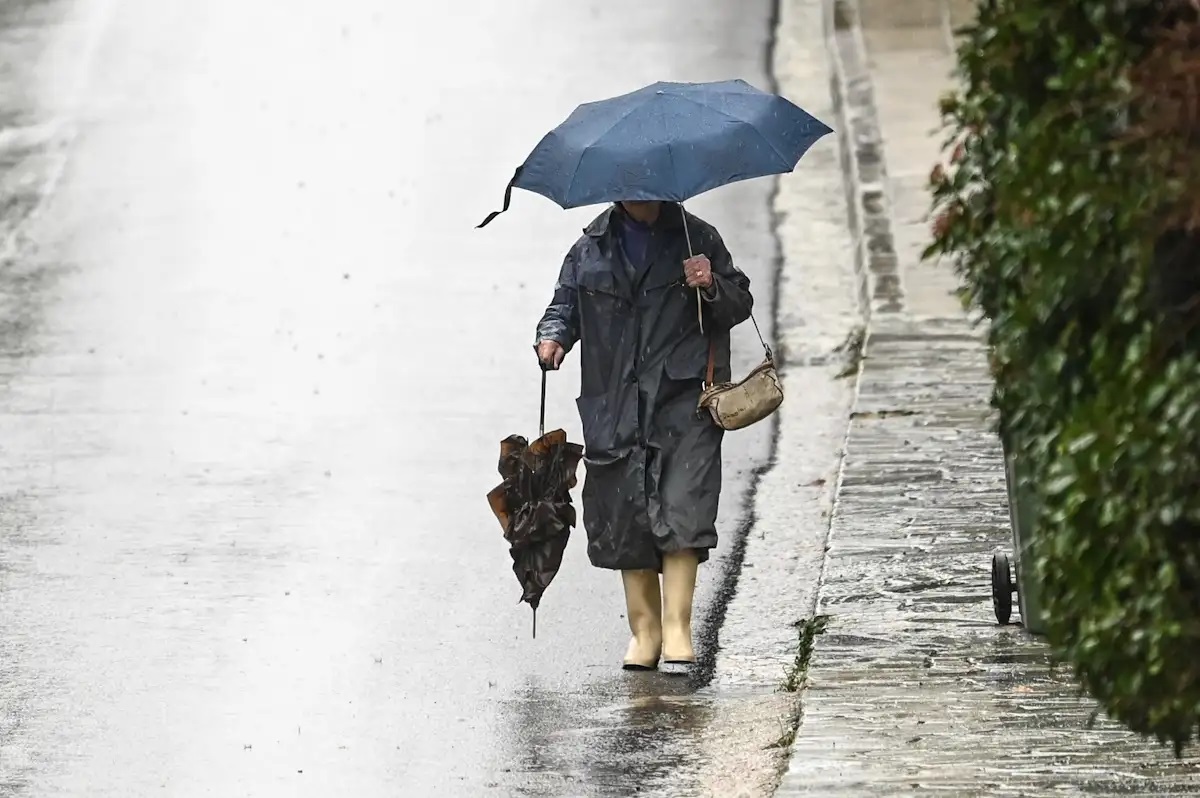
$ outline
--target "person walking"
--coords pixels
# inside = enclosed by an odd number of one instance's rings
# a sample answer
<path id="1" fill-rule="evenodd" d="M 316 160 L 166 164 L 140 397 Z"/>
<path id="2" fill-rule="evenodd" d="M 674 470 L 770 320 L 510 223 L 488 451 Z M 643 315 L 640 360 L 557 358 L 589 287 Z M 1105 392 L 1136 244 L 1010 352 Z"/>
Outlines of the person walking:
<path id="1" fill-rule="evenodd" d="M 748 276 L 736 268 L 717 229 L 672 202 L 624 201 L 613 204 L 590 223 L 565 257 L 552 298 L 536 329 L 535 348 L 543 368 L 558 369 L 577 342 L 581 347 L 581 389 L 577 403 L 583 429 L 586 477 L 581 500 L 591 565 L 621 571 L 632 638 L 623 661 L 626 669 L 652 670 L 662 663 L 694 664 L 691 618 L 697 570 L 717 544 L 716 522 L 721 484 L 722 429 L 696 407 L 706 381 L 730 381 L 730 329 L 749 318 L 753 303 Z"/>

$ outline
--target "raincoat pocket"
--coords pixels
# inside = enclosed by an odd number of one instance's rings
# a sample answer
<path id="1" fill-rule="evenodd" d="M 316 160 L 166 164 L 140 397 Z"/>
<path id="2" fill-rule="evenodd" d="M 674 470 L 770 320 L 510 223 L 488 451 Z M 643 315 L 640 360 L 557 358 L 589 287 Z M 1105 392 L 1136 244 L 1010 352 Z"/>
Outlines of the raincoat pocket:
<path id="1" fill-rule="evenodd" d="M 576 399 L 583 430 L 585 457 L 588 462 L 599 464 L 614 462 L 622 457 L 638 443 L 637 416 L 637 391 L 619 391 Z"/>
<path id="2" fill-rule="evenodd" d="M 616 278 L 609 269 L 592 269 L 579 272 L 577 279 L 577 288 L 586 296 L 598 299 L 605 299 L 618 300 L 628 305 L 630 300 L 624 295 Z"/>
<path id="3" fill-rule="evenodd" d="M 630 315 L 632 304 L 623 293 L 613 274 L 608 271 L 585 271 L 580 274 L 577 285 L 580 315 L 585 329 L 608 329 Z"/>

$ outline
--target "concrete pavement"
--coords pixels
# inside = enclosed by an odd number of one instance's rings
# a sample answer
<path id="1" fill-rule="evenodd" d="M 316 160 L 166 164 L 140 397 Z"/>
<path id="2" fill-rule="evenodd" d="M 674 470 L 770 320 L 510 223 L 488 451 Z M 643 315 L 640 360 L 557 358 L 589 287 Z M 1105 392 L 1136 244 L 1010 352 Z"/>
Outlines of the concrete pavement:
<path id="1" fill-rule="evenodd" d="M 1200 759 L 1175 760 L 1170 751 L 1103 719 L 1088 729 L 1093 706 L 1062 671 L 1052 672 L 1045 644 L 1014 626 L 997 626 L 990 601 L 989 564 L 992 550 L 1012 548 L 1001 454 L 989 405 L 991 385 L 983 342 L 956 302 L 949 265 L 917 261 L 927 236 L 925 180 L 939 154 L 935 98 L 947 85 L 952 50 L 943 21 L 961 13 L 963 5 L 896 4 L 881 0 L 840 3 L 839 26 L 830 30 L 850 186 L 849 194 L 870 320 L 829 535 L 828 554 L 815 612 L 829 617 L 809 662 L 802 717 L 778 796 L 878 796 L 1200 795 Z"/>

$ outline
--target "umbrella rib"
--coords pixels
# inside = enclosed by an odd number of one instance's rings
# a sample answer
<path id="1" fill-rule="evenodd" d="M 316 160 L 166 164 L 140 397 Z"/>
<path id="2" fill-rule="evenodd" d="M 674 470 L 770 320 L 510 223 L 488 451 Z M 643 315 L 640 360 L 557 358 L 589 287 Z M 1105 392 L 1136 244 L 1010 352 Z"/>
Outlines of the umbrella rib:
<path id="1" fill-rule="evenodd" d="M 599 134 L 588 144 L 582 148 L 579 159 L 574 170 L 570 181 L 564 194 L 564 201 L 568 202 L 576 179 L 579 173 L 579 168 L 588 151 L 602 138 L 610 133 L 620 124 L 636 111 L 641 109 L 641 103 L 631 108 L 624 113 L 607 128 Z"/>
<path id="2" fill-rule="evenodd" d="M 674 159 L 673 148 L 669 140 L 666 145 L 668 156 L 671 166 L 674 178 L 678 179 L 678 170 Z M 689 244 L 689 257 L 692 253 L 690 251 L 690 241 Z M 678 186 L 677 181 L 674 185 Z M 686 220 L 685 222 L 685 228 L 686 226 Z"/>
<path id="3" fill-rule="evenodd" d="M 710 106 L 683 94 L 674 93 L 671 95 L 705 109 L 712 111 L 747 126 L 786 164 L 789 159 L 782 154 L 775 145 L 764 136 L 753 123 L 748 120 L 744 119 L 722 110 Z"/>

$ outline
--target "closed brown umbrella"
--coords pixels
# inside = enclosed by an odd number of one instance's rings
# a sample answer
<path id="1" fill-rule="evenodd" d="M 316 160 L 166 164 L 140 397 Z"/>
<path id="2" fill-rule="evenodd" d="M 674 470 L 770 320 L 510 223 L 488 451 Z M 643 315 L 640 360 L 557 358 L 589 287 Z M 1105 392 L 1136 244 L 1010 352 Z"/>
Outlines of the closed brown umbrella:
<path id="1" fill-rule="evenodd" d="M 543 369 L 541 416 L 538 438 L 532 442 L 519 435 L 510 435 L 501 442 L 499 471 L 503 481 L 488 494 L 488 501 L 503 530 L 513 562 L 513 570 L 523 590 L 520 600 L 529 603 L 533 611 L 533 634 L 536 638 L 536 612 L 543 594 L 559 570 L 572 527 L 577 523 L 576 511 L 571 500 L 570 491 L 577 483 L 576 471 L 583 456 L 583 446 L 568 442 L 565 430 L 544 431 L 546 373 Z"/>

